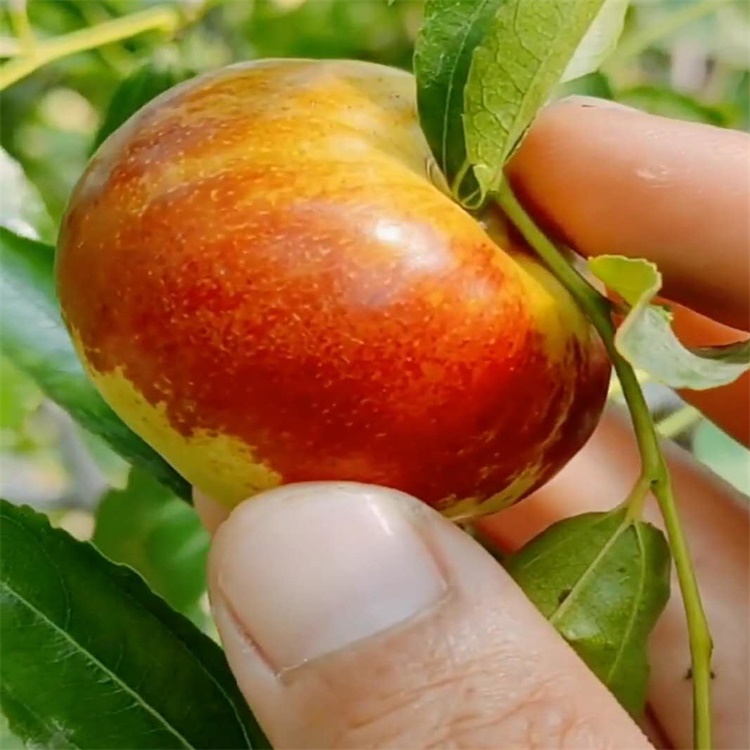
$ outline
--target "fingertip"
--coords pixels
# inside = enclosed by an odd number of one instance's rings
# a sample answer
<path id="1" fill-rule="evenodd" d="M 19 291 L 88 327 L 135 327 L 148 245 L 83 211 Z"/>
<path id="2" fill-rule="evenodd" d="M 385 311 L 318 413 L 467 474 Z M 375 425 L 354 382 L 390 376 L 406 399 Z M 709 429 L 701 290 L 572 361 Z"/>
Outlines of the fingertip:
<path id="1" fill-rule="evenodd" d="M 647 258 L 657 263 L 665 277 L 665 296 L 731 326 L 744 329 L 750 316 L 750 233 L 747 208 L 750 203 L 750 135 L 699 123 L 674 120 L 578 96 L 544 108 L 508 167 L 509 178 L 522 199 L 547 230 L 584 255 L 615 254 Z"/>
<path id="2" fill-rule="evenodd" d="M 226 653 L 239 684 L 275 747 L 426 747 L 440 744 L 461 747 L 489 747 L 526 742 L 530 732 L 546 747 L 578 747 L 595 737 L 597 747 L 649 747 L 634 724 L 547 623 L 496 561 L 467 535 L 431 509 L 401 492 L 365 485 L 332 482 L 291 485 L 267 492 L 235 510 L 216 535 L 209 568 L 212 604 Z"/>

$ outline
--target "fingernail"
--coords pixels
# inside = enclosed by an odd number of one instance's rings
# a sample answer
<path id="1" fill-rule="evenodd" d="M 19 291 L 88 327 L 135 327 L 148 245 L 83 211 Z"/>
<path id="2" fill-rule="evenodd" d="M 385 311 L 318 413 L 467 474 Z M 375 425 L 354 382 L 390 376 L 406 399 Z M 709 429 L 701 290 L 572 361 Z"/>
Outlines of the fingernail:
<path id="1" fill-rule="evenodd" d="M 557 103 L 564 104 L 571 104 L 583 107 L 602 109 L 613 109 L 631 111 L 639 111 L 634 108 L 616 101 L 583 95 L 572 95 L 562 99 Z"/>
<path id="2" fill-rule="evenodd" d="M 213 580 L 219 596 L 242 630 L 277 674 L 340 650 L 402 624 L 438 603 L 448 586 L 433 556 L 418 532 L 416 515 L 408 497 L 382 488 L 346 483 L 308 483 L 279 488 L 241 505 L 219 531 L 211 563 Z"/>

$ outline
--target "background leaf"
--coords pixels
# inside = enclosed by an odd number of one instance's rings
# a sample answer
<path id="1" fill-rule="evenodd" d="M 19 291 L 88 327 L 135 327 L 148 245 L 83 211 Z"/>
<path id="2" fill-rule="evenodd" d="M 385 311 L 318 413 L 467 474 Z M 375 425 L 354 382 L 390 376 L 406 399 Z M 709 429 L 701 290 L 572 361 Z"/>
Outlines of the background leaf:
<path id="1" fill-rule="evenodd" d="M 617 92 L 617 101 L 632 107 L 661 116 L 690 121 L 702 122 L 722 127 L 730 125 L 731 112 L 715 106 L 710 106 L 702 103 L 695 98 L 663 86 L 637 86 Z"/>
<path id="2" fill-rule="evenodd" d="M 177 50 L 171 47 L 157 49 L 151 58 L 145 62 L 119 84 L 110 102 L 92 143 L 91 152 L 95 151 L 103 142 L 110 135 L 146 104 L 158 95 L 195 75 L 194 71 L 182 64 Z"/>
<path id="3" fill-rule="evenodd" d="M 236 748 L 269 747 L 243 701 L 220 648 L 151 592 L 136 572 L 105 560 L 92 545 L 75 540 L 65 532 L 51 527 L 44 516 L 0 500 L 3 543 L 0 552 L 0 652 L 3 667 L 0 679 L 0 700 L 12 732 L 28 744 L 49 747 L 114 748 Z"/>
<path id="4" fill-rule="evenodd" d="M 160 595 L 172 606 L 201 625 L 206 619 L 199 606 L 199 600 L 205 591 L 205 573 L 209 539 L 194 510 L 141 470 L 133 469 L 130 473 L 127 487 L 122 490 L 113 489 L 105 495 L 97 511 L 93 542 L 100 551 L 113 561 L 126 564 L 138 571 L 156 593 Z"/>
<path id="5" fill-rule="evenodd" d="M 600 72 L 595 72 L 568 82 L 560 84 L 555 91 L 553 97 L 555 100 L 574 95 L 589 96 L 597 97 L 610 100 L 614 98 L 614 93 L 609 80 L 606 75 Z"/>
<path id="6" fill-rule="evenodd" d="M 189 484 L 149 446 L 127 427 L 104 402 L 84 372 L 59 314 L 53 279 L 54 252 L 51 247 L 18 235 L 0 226 L 0 315 L 3 321 L 0 330 L 0 350 L 13 364 L 32 378 L 46 395 L 65 409 L 83 426 L 102 438 L 128 461 L 150 472 L 182 498 L 189 500 L 191 493 Z"/>
<path id="7" fill-rule="evenodd" d="M 0 147 L 0 193 L 3 197 L 0 201 L 0 225 L 29 237 L 36 238 L 42 236 L 48 239 L 54 238 L 55 228 L 39 192 L 28 179 L 20 164 L 12 158 L 4 148 Z"/>
<path id="8" fill-rule="evenodd" d="M 28 414 L 38 407 L 42 400 L 42 395 L 38 388 L 5 357 L 0 356 L 0 382 L 3 386 L 0 390 L 0 429 L 15 431 L 21 430 L 24 421 Z"/>
<path id="9" fill-rule="evenodd" d="M 744 341 L 732 345 L 691 350 L 683 346 L 672 330 L 670 316 L 664 309 L 650 303 L 661 287 L 662 277 L 655 264 L 646 260 L 607 255 L 589 259 L 588 266 L 593 274 L 628 303 L 630 310 L 619 327 L 615 339 L 616 348 L 634 367 L 648 373 L 651 377 L 671 387 L 698 390 L 715 388 L 732 382 L 750 368 L 750 342 Z"/>
<path id="10" fill-rule="evenodd" d="M 644 708 L 649 670 L 647 658 L 648 638 L 669 598 L 671 557 L 662 532 L 645 522 L 627 522 L 625 509 L 609 513 L 588 513 L 561 521 L 550 527 L 505 561 L 506 568 L 531 600 L 631 714 L 640 714 Z"/>
<path id="11" fill-rule="evenodd" d="M 693 448 L 697 458 L 706 464 L 717 474 L 744 494 L 750 496 L 750 453 L 747 448 L 733 439 L 711 422 L 705 420 L 697 427 L 693 440 Z"/>
<path id="12" fill-rule="evenodd" d="M 483 196 L 497 188 L 501 180 L 504 164 L 518 145 L 539 109 L 551 96 L 579 45 L 603 6 L 605 0 L 507 0 L 502 3 L 487 29 L 485 37 L 475 50 L 466 86 L 464 115 L 467 153 Z"/>

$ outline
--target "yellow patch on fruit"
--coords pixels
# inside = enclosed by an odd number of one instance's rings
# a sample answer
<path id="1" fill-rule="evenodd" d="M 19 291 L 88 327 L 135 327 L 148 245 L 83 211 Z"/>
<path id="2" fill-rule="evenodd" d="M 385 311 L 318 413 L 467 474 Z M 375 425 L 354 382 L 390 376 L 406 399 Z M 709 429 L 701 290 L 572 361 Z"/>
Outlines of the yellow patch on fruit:
<path id="1" fill-rule="evenodd" d="M 119 368 L 109 373 L 100 373 L 88 367 L 88 372 L 105 400 L 116 413 L 123 416 L 127 425 L 177 470 L 191 484 L 207 495 L 231 508 L 245 499 L 262 491 L 278 486 L 282 483 L 282 476 L 255 456 L 252 448 L 236 438 L 207 431 L 196 431 L 187 438 L 174 429 L 167 416 L 165 402 L 153 405 L 136 389 Z M 80 342 L 75 341 L 76 348 L 82 353 Z"/>
<path id="2" fill-rule="evenodd" d="M 513 504 L 518 498 L 526 494 L 533 486 L 540 476 L 540 466 L 535 465 L 527 468 L 516 476 L 511 483 L 501 491 L 483 500 L 476 497 L 469 497 L 454 503 L 447 508 L 441 511 L 442 515 L 454 522 L 462 522 L 476 519 L 482 516 L 490 515 L 501 511 Z"/>
<path id="3" fill-rule="evenodd" d="M 592 334 L 589 323 L 572 298 L 552 274 L 540 265 L 538 261 L 520 254 L 514 254 L 513 259 L 524 271 L 521 277 L 527 291 L 525 297 L 528 307 L 536 322 L 534 328 L 542 334 L 547 345 L 547 353 L 559 359 L 564 359 L 572 334 L 582 341 L 587 341 Z"/>

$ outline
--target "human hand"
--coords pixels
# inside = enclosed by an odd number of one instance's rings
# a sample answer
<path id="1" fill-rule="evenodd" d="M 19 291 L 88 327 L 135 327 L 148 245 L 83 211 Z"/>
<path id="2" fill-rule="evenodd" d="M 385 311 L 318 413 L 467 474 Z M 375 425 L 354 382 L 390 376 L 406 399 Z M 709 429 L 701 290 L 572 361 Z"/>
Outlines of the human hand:
<path id="1" fill-rule="evenodd" d="M 216 622 L 239 685 L 276 748 L 403 747 L 648 748 L 649 741 L 491 557 L 476 542 L 426 506 L 391 490 L 345 483 L 314 483 L 279 488 L 240 506 L 215 534 L 208 580 Z M 515 188 L 535 215 L 582 254 L 613 253 L 650 257 L 665 274 L 665 292 L 679 304 L 677 325 L 680 336 L 697 344 L 735 340 L 748 321 L 750 262 L 748 225 L 750 140 L 744 135 L 572 99 L 545 110 L 509 168 Z M 716 748 L 750 747 L 747 707 L 750 597 L 747 506 L 738 503 L 734 492 L 678 448 L 670 447 L 667 453 L 715 640 Z M 610 408 L 592 440 L 559 477 L 519 505 L 479 524 L 483 535 L 505 549 L 515 549 L 558 518 L 611 507 L 623 498 L 638 473 L 638 454 L 625 416 Z M 677 587 L 652 639 L 648 732 L 657 744 L 686 748 L 690 742 L 689 651 Z M 715 391 L 682 394 L 735 437 L 747 441 L 750 430 L 749 378 Z M 196 506 L 208 528 L 216 531 L 227 511 L 196 494 Z"/>

